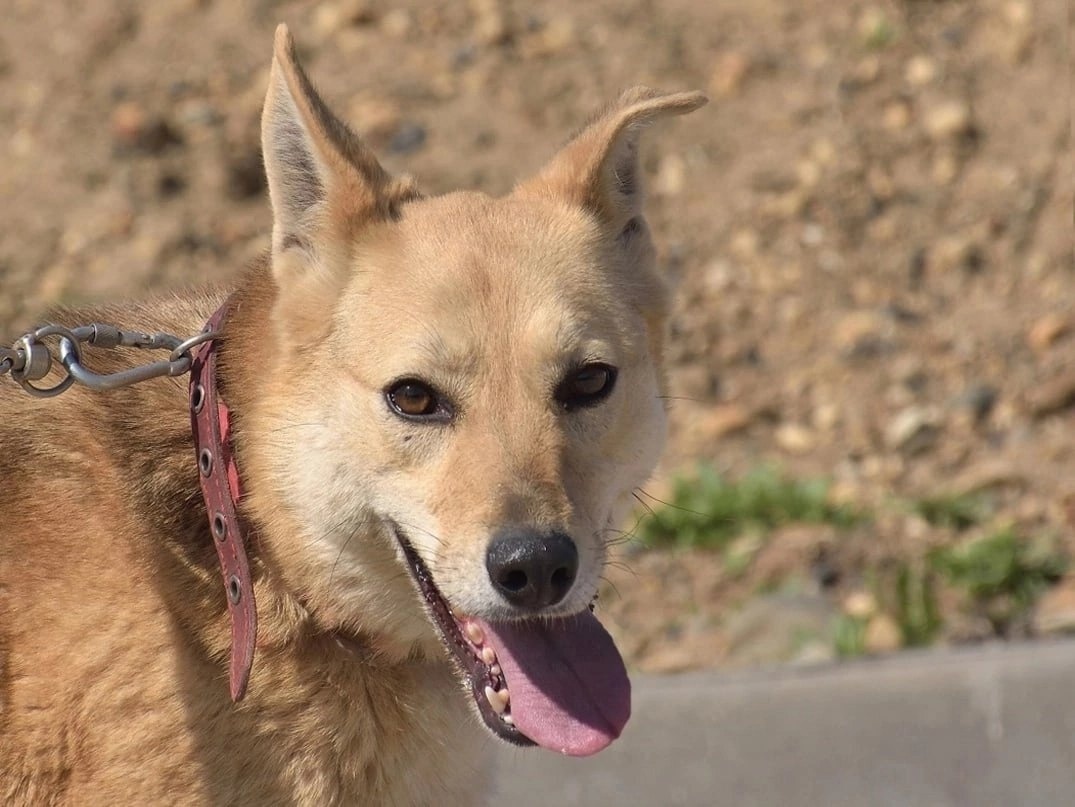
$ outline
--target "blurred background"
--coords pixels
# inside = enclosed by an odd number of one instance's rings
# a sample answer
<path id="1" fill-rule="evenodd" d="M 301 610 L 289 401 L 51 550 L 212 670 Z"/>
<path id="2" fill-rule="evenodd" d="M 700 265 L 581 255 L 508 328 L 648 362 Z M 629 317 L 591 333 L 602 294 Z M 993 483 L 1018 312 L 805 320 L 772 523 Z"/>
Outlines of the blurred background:
<path id="1" fill-rule="evenodd" d="M 416 174 L 427 193 L 472 187 L 499 194 L 540 164 L 570 132 L 626 85 L 706 90 L 714 102 L 697 114 L 652 129 L 647 142 L 648 210 L 667 274 L 678 290 L 670 344 L 672 434 L 665 467 L 646 491 L 600 597 L 599 609 L 635 670 L 662 671 L 816 662 L 918 646 L 1044 635 L 1075 629 L 1075 578 L 1067 574 L 1075 515 L 1075 315 L 1066 7 L 1060 0 L 894 0 L 874 2 L 767 0 L 373 2 L 6 0 L 0 46 L 0 333 L 12 340 L 51 304 L 106 300 L 211 281 L 227 281 L 267 245 L 270 222 L 258 144 L 258 122 L 277 21 L 289 22 L 313 79 L 334 108 L 373 144 L 389 169 Z"/>

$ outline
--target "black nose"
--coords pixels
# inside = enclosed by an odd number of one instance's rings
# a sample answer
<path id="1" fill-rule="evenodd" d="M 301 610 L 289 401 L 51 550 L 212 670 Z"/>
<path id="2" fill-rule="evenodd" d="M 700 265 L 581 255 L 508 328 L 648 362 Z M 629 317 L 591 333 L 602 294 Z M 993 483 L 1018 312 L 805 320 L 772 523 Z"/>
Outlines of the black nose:
<path id="1" fill-rule="evenodd" d="M 502 529 L 494 536 L 487 551 L 486 564 L 490 578 L 496 590 L 512 604 L 522 608 L 539 609 L 556 604 L 564 598 L 574 582 L 578 568 L 578 553 L 575 544 L 570 537 L 558 531 L 541 531 L 517 527 Z"/>

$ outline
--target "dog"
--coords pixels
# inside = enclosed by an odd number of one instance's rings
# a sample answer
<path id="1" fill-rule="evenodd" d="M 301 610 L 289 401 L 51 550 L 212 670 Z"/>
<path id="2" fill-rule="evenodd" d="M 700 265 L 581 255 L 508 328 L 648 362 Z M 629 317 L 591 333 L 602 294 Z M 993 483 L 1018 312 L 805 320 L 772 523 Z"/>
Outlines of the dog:
<path id="1" fill-rule="evenodd" d="M 56 400 L 36 400 L 0 378 L 4 446 L 0 458 L 0 802 L 9 805 L 94 804 L 476 804 L 487 786 L 491 737 L 571 755 L 593 754 L 619 736 L 631 709 L 624 662 L 592 612 L 607 547 L 633 490 L 647 479 L 659 457 L 665 429 L 661 359 L 668 298 L 643 214 L 638 136 L 650 121 L 700 108 L 704 95 L 630 89 L 569 141 L 541 170 L 501 199 L 464 191 L 427 199 L 409 178 L 393 177 L 318 96 L 299 64 L 290 33 L 279 26 L 262 122 L 263 152 L 273 219 L 271 249 L 232 286 L 130 304 L 50 313 L 48 320 L 68 328 L 92 321 L 182 336 L 198 334 L 215 310 L 223 321 L 196 350 L 215 344 L 215 377 L 234 463 L 238 522 L 216 523 L 200 489 L 212 460 L 194 452 L 193 443 L 187 378 L 162 378 L 103 392 L 76 386 Z M 222 586 L 214 537 L 241 522 L 238 550 L 250 567 Z M 142 352 L 83 347 L 85 363 L 106 374 L 144 360 Z"/>

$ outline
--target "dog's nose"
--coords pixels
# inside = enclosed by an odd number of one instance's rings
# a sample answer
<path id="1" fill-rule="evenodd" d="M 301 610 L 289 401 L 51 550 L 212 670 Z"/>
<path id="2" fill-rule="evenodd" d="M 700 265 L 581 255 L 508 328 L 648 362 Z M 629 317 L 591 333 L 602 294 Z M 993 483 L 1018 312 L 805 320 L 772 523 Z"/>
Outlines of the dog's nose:
<path id="1" fill-rule="evenodd" d="M 578 551 L 570 536 L 557 531 L 540 531 L 517 527 L 500 530 L 493 538 L 487 551 L 486 564 L 490 578 L 496 590 L 515 606 L 530 609 L 539 609 L 559 603 L 571 588 L 578 571 Z"/>

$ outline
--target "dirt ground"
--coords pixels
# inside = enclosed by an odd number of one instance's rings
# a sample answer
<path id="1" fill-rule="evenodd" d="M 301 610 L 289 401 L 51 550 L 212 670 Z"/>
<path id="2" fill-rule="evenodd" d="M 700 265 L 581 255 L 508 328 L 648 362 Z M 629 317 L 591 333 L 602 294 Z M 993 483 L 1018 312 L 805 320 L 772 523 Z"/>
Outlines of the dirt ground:
<path id="1" fill-rule="evenodd" d="M 651 131 L 647 151 L 651 223 L 678 294 L 671 341 L 673 426 L 665 474 L 702 460 L 733 477 L 770 462 L 796 477 L 832 479 L 834 498 L 879 509 L 876 521 L 842 536 L 823 528 L 781 530 L 744 574 L 731 580 L 714 554 L 630 551 L 601 604 L 633 664 L 651 670 L 730 664 L 731 645 L 754 634 L 742 606 L 759 586 L 816 575 L 820 551 L 844 581 L 828 599 L 852 593 L 870 566 L 955 539 L 898 505 L 929 494 L 984 491 L 1000 520 L 1075 548 L 1075 266 L 1072 249 L 1069 22 L 1061 0 L 910 0 L 868 3 L 813 0 L 593 0 L 589 2 L 361 2 L 6 0 L 0 45 L 0 333 L 13 338 L 50 302 L 96 300 L 230 277 L 267 245 L 269 219 L 258 154 L 258 121 L 276 22 L 289 22 L 316 82 L 335 108 L 375 145 L 389 168 L 416 174 L 428 193 L 473 186 L 496 194 L 539 165 L 578 124 L 626 85 L 708 90 L 714 102 L 701 112 Z M 818 605 L 810 592 L 786 595 L 799 615 Z"/>

